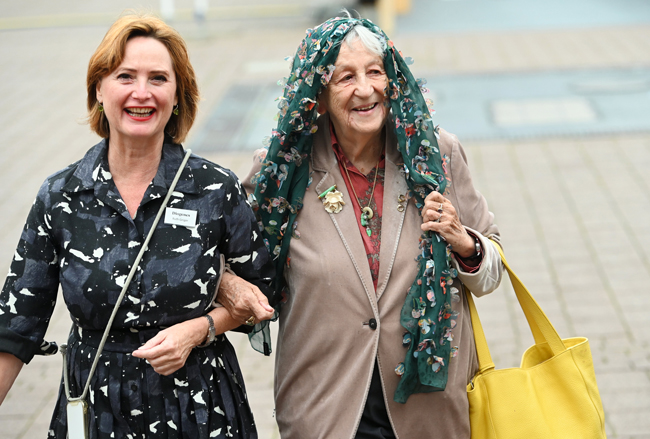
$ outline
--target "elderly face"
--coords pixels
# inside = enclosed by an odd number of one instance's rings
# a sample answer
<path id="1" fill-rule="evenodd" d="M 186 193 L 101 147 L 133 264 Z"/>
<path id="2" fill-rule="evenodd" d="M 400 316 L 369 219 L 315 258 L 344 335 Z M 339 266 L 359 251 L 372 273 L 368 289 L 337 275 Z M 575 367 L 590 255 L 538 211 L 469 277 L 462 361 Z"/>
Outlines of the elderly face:
<path id="1" fill-rule="evenodd" d="M 103 79 L 97 87 L 97 100 L 102 103 L 110 128 L 110 138 L 112 142 L 122 142 L 156 140 L 164 138 L 164 129 L 171 116 L 173 106 L 177 104 L 176 89 L 176 80 L 170 55 L 166 47 L 158 40 L 147 37 L 134 37 L 126 43 L 123 61 L 117 68 Z"/>
<path id="2" fill-rule="evenodd" d="M 343 42 L 336 63 L 333 75 L 327 87 L 320 96 L 319 103 L 319 113 L 329 112 L 330 117 L 339 138 L 343 137 L 363 135 L 380 135 L 388 114 L 387 101 L 384 91 L 387 85 L 387 79 L 381 57 L 369 51 L 358 38 L 350 45 Z"/>

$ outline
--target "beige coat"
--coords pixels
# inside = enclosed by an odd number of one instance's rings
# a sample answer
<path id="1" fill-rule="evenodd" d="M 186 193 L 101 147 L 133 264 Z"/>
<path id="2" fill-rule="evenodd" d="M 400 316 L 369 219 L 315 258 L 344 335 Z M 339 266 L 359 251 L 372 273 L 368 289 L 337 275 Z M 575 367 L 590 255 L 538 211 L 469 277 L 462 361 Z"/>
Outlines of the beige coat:
<path id="1" fill-rule="evenodd" d="M 450 361 L 448 386 L 444 392 L 411 395 L 406 404 L 394 403 L 393 395 L 400 378 L 393 370 L 405 357 L 402 339 L 405 330 L 400 324 L 400 313 L 407 291 L 417 274 L 418 241 L 421 234 L 421 218 L 412 199 L 403 212 L 398 211 L 398 196 L 407 194 L 407 185 L 400 173 L 402 160 L 396 146 L 396 139 L 389 128 L 386 141 L 386 161 L 379 278 L 375 293 L 365 251 L 348 192 L 331 146 L 328 116 L 320 117 L 318 131 L 315 135 L 310 167 L 313 172 L 313 183 L 304 196 L 304 206 L 297 218 L 300 239 L 292 239 L 290 247 L 290 265 L 284 272 L 290 292 L 288 300 L 282 309 L 276 355 L 275 386 L 276 415 L 282 439 L 353 438 L 362 414 L 376 358 L 379 365 L 386 403 L 391 422 L 398 438 L 470 438 L 466 386 L 477 368 L 476 355 L 470 319 L 461 283 L 456 279 L 453 285 L 461 290 L 462 301 L 453 305 L 459 314 L 452 344 L 459 347 L 458 356 Z M 454 204 L 463 225 L 486 236 L 498 239 L 498 231 L 484 197 L 474 189 L 464 153 L 456 137 L 441 130 L 439 144 L 442 156 L 448 156 L 448 170 L 452 183 L 445 196 Z M 500 283 L 502 268 L 498 253 L 486 239 L 482 239 L 485 256 L 479 271 L 473 274 L 459 273 L 460 280 L 478 296 L 492 292 Z M 347 203 L 339 214 L 327 214 L 317 195 L 335 184 Z M 372 317 L 378 322 L 375 331 L 367 323 Z"/>

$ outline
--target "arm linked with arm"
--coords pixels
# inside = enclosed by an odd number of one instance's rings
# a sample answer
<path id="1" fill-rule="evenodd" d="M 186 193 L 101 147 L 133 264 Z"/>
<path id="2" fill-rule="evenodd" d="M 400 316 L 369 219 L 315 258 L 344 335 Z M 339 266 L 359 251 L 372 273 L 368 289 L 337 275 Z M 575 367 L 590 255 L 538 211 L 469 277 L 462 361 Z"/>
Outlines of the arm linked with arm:
<path id="1" fill-rule="evenodd" d="M 273 303 L 269 304 L 273 297 L 270 283 L 275 273 L 273 265 L 265 245 L 255 216 L 247 200 L 247 193 L 238 182 L 233 174 L 234 182 L 229 199 L 231 203 L 231 212 L 224 212 L 224 220 L 226 227 L 226 237 L 219 251 L 226 256 L 226 263 L 229 268 L 223 275 L 219 291 L 218 301 L 227 308 L 232 317 L 243 323 L 253 315 L 256 321 L 270 319 L 273 315 Z"/>
<path id="2" fill-rule="evenodd" d="M 260 288 L 267 289 L 274 271 L 268 269 L 269 262 L 264 262 L 268 257 L 253 213 L 246 202 L 246 194 L 238 183 L 236 177 L 232 174 L 231 182 L 226 189 L 222 203 L 216 206 L 224 210 L 218 215 L 223 224 L 223 236 L 218 250 L 228 263 L 229 269 L 220 271 L 219 293 L 217 300 L 225 307 L 216 307 L 207 312 L 212 318 L 216 334 L 221 334 L 230 330 L 249 332 L 253 328 L 242 324 L 250 317 L 255 305 L 262 310 L 254 312 L 258 320 L 272 318 L 273 308 L 265 309 L 269 303 Z M 209 323 L 204 315 L 172 326 L 160 332 L 137 350 L 133 352 L 133 356 L 147 359 L 157 373 L 169 375 L 183 366 L 191 351 L 205 341 L 208 334 Z M 246 291 L 237 298 L 237 291 L 242 288 Z"/>

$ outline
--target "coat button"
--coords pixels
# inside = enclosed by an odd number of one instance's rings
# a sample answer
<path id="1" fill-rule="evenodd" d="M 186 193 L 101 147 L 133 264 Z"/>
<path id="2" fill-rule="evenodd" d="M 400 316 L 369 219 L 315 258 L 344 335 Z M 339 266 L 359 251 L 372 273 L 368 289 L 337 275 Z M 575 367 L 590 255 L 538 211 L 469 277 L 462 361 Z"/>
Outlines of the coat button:
<path id="1" fill-rule="evenodd" d="M 377 322 L 376 319 L 372 318 L 371 318 L 368 323 L 370 329 L 375 330 L 376 330 L 377 326 Z"/>

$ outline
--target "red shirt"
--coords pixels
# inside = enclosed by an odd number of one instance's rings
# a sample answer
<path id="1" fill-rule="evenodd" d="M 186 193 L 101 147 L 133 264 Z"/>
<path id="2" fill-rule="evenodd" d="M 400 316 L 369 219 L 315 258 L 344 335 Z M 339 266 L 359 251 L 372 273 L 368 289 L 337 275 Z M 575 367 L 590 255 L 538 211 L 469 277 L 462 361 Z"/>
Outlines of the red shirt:
<path id="1" fill-rule="evenodd" d="M 372 276 L 373 284 L 376 291 L 379 272 L 379 262 L 381 239 L 381 229 L 383 206 L 384 178 L 385 174 L 385 154 L 381 156 L 379 164 L 365 176 L 347 159 L 338 142 L 332 126 L 330 127 L 332 146 L 337 159 L 340 171 L 344 179 L 351 200 L 366 253 Z M 362 207 L 370 206 L 374 215 L 368 222 L 372 233 L 369 237 L 365 228 L 361 223 Z M 456 258 L 462 270 L 468 273 L 474 273 L 480 268 L 481 262 L 476 266 L 467 265 L 458 255 Z M 374 192 L 372 190 L 375 176 L 378 172 Z M 348 178 L 348 174 L 352 182 L 352 186 Z"/>
<path id="2" fill-rule="evenodd" d="M 332 146 L 336 156 L 340 170 L 345 182 L 350 197 L 366 252 L 374 286 L 376 291 L 379 272 L 379 259 L 381 240 L 381 230 L 383 203 L 385 164 L 385 158 L 382 153 L 379 164 L 366 175 L 360 172 L 346 157 L 340 146 L 332 128 L 330 127 Z M 361 226 L 361 217 L 362 207 L 369 206 L 373 212 L 373 217 L 367 221 L 372 234 L 368 236 L 365 226 Z M 373 185 L 376 176 L 376 183 L 373 193 Z M 352 182 L 348 181 L 348 174 Z"/>

